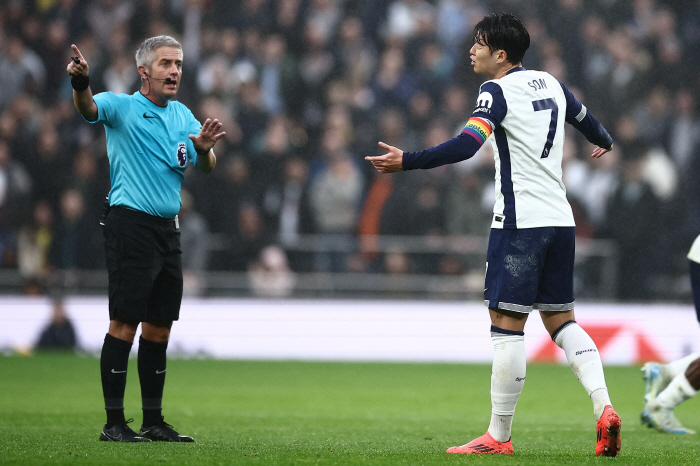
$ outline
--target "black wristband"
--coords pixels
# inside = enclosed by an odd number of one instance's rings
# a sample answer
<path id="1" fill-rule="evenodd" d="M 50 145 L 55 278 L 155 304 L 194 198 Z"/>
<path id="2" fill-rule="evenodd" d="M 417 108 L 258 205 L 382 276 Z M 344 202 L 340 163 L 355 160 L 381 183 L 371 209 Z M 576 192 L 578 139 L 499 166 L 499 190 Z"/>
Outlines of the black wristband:
<path id="1" fill-rule="evenodd" d="M 89 76 L 80 75 L 76 76 L 71 76 L 71 85 L 75 91 L 79 91 L 78 92 L 86 90 L 89 86 Z"/>

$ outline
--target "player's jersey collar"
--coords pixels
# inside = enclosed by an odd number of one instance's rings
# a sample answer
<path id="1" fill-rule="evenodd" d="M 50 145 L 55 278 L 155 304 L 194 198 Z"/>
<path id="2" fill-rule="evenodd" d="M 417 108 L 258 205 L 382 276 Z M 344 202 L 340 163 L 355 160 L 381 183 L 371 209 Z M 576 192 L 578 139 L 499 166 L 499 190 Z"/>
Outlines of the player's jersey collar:
<path id="1" fill-rule="evenodd" d="M 507 72 L 506 75 L 510 74 L 514 72 L 521 71 L 526 71 L 526 68 L 525 68 L 521 66 L 512 69 Z"/>

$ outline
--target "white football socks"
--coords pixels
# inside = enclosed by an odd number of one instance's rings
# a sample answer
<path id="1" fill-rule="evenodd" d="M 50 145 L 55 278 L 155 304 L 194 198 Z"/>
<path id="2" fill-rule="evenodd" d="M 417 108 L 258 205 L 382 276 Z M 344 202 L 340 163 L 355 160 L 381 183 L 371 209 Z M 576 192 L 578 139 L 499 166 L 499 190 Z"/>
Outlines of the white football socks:
<path id="1" fill-rule="evenodd" d="M 696 352 L 682 358 L 661 366 L 662 374 L 666 380 L 674 379 L 676 377 L 680 374 L 684 374 L 689 365 L 696 359 L 700 358 L 700 353 Z"/>
<path id="2" fill-rule="evenodd" d="M 512 422 L 517 402 L 522 390 L 526 374 L 526 358 L 524 340 L 524 335 L 520 332 L 513 334 L 500 333 L 498 328 L 492 327 L 491 336 L 494 347 L 494 356 L 492 369 L 491 386 L 492 415 L 488 431 L 494 439 L 505 443 L 510 439 Z"/>
<path id="3" fill-rule="evenodd" d="M 698 390 L 694 389 L 685 376 L 684 371 L 675 376 L 668 386 L 655 398 L 655 403 L 665 408 L 673 409 L 680 404 L 690 398 L 694 397 L 698 392 Z"/>
<path id="4" fill-rule="evenodd" d="M 612 405 L 609 396 L 605 380 L 602 363 L 597 347 L 591 338 L 576 322 L 572 321 L 556 332 L 554 338 L 555 343 L 565 351 L 566 357 L 572 370 L 591 398 L 594 409 L 594 414 L 597 420 L 602 416 L 605 406 Z"/>

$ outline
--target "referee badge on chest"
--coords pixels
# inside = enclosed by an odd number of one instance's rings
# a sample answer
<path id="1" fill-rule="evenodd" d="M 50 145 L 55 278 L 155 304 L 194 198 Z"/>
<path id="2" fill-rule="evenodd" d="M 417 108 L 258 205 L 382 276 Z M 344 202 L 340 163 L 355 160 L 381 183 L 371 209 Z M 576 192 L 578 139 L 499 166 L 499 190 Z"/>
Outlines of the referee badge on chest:
<path id="1" fill-rule="evenodd" d="M 177 156 L 176 154 L 178 165 L 183 168 L 187 166 L 187 158 L 186 156 L 187 152 L 186 147 L 186 143 L 181 141 L 178 145 Z"/>

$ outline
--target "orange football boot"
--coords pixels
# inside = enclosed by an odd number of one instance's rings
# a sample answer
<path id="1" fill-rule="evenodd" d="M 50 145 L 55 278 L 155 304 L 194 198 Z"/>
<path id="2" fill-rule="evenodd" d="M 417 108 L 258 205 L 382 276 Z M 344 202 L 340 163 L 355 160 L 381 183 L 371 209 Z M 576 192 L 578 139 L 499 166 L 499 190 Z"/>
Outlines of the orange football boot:
<path id="1" fill-rule="evenodd" d="M 614 457 L 618 455 L 621 447 L 621 440 L 620 436 L 621 426 L 621 419 L 612 407 L 611 405 L 606 406 L 602 415 L 597 422 L 597 433 L 596 456 L 607 456 Z"/>
<path id="2" fill-rule="evenodd" d="M 507 442 L 501 442 L 494 439 L 488 431 L 484 435 L 472 441 L 465 445 L 452 447 L 447 450 L 446 453 L 457 454 L 496 454 L 513 455 L 514 452 L 510 438 Z"/>

